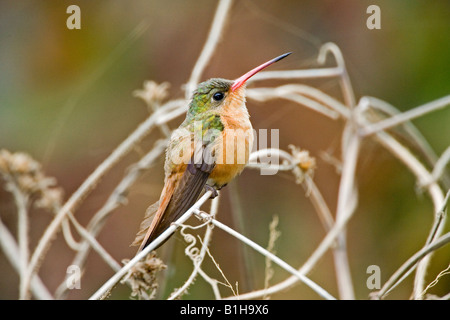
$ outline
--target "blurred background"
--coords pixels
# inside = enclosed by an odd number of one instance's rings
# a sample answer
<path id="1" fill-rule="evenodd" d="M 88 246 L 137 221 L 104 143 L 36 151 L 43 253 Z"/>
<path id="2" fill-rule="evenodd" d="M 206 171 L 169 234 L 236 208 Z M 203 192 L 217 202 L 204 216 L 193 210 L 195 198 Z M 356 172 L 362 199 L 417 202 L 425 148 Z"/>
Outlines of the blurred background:
<path id="1" fill-rule="evenodd" d="M 133 90 L 141 89 L 145 80 L 170 83 L 170 99 L 184 97 L 183 84 L 187 81 L 208 33 L 218 2 L 209 0 L 183 1 L 108 0 L 75 2 L 81 9 L 81 30 L 68 30 L 66 8 L 74 1 L 7 1 L 0 1 L 0 149 L 26 152 L 41 163 L 46 174 L 56 178 L 68 198 L 88 176 L 149 114 L 143 102 L 132 95 Z M 270 70 L 309 68 L 317 67 L 316 58 L 321 44 L 334 41 L 342 51 L 357 98 L 367 95 L 384 100 L 405 111 L 450 93 L 450 19 L 450 2 L 445 0 L 301 1 L 246 0 L 235 2 L 218 47 L 201 80 L 213 77 L 235 78 L 257 65 L 288 50 L 295 53 Z M 359 207 L 348 227 L 348 255 L 357 299 L 367 299 L 370 291 L 366 286 L 368 265 L 380 266 L 382 283 L 405 261 L 423 246 L 432 223 L 433 207 L 428 195 L 418 191 L 414 176 L 388 152 L 370 140 L 366 140 L 358 165 Z M 222 192 L 218 219 L 265 247 L 269 236 L 269 225 L 274 215 L 278 215 L 280 236 L 276 243 L 276 254 L 295 267 L 300 266 L 323 239 L 325 232 L 304 190 L 289 173 L 263 177 L 255 169 L 246 171 Z M 247 102 L 254 129 L 280 129 L 280 149 L 293 144 L 309 151 L 318 162 L 314 178 L 332 211 L 335 212 L 339 177 L 334 167 L 321 157 L 324 151 L 339 158 L 341 122 L 330 120 L 317 113 L 286 101 L 275 100 L 268 103 Z M 132 257 L 137 249 L 130 246 L 147 206 L 158 199 L 163 183 L 163 157 L 133 187 L 128 197 L 128 204 L 115 211 L 98 238 L 117 261 Z M 210 250 L 232 285 L 238 282 L 240 294 L 264 286 L 264 258 L 216 228 Z M 103 203 L 129 167 L 162 136 L 156 129 L 142 144 L 109 173 L 76 212 L 77 219 L 85 225 Z M 167 264 L 166 281 L 157 297 L 164 298 L 175 288 L 182 285 L 192 270 L 192 263 L 183 254 L 184 246 L 181 237 L 175 234 L 160 255 Z M 39 274 L 52 293 L 62 281 L 74 254 L 59 234 L 48 253 Z M 413 121 L 439 156 L 448 147 L 450 140 L 450 107 Z M 95 253 L 90 253 L 80 290 L 71 290 L 68 299 L 87 299 L 114 273 Z M 19 277 L 0 251 L 0 299 L 17 299 Z M 337 292 L 332 255 L 328 253 L 310 274 L 310 278 L 337 296 Z M 16 234 L 16 209 L 12 196 L 0 187 L 0 217 L 12 233 Z M 52 217 L 46 212 L 31 209 L 31 248 L 35 246 Z M 449 264 L 450 250 L 447 246 L 437 252 L 428 273 L 429 283 Z M 290 290 L 271 296 L 275 299 L 317 299 L 317 295 L 301 283 Z M 213 299 L 210 286 L 199 278 L 185 297 L 191 299 Z M 368 30 L 366 8 L 374 3 L 381 8 L 381 30 Z M 303 81 L 339 98 L 337 79 Z M 408 299 L 411 291 L 411 277 L 390 294 L 389 299 Z M 443 278 L 429 292 L 442 296 L 450 291 L 449 276 Z M 130 289 L 120 284 L 110 299 L 129 298 Z M 275 267 L 272 285 L 288 277 L 288 273 Z M 241 222 L 236 222 L 236 207 L 230 206 L 231 200 L 240 202 Z M 213 277 L 222 278 L 209 262 L 206 268 Z M 169 122 L 174 129 L 183 121 L 182 117 Z M 223 287 L 223 296 L 231 295 L 231 291 Z M 273 81 L 262 84 L 271 85 L 286 83 Z"/>

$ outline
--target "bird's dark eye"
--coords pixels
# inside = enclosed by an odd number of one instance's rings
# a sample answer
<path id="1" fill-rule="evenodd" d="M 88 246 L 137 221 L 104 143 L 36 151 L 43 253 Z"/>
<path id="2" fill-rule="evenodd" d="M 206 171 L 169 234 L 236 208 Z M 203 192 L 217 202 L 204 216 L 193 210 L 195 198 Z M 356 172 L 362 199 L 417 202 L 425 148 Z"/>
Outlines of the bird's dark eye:
<path id="1" fill-rule="evenodd" d="M 224 94 L 221 92 L 217 92 L 213 95 L 213 99 L 216 101 L 220 101 L 224 98 Z"/>

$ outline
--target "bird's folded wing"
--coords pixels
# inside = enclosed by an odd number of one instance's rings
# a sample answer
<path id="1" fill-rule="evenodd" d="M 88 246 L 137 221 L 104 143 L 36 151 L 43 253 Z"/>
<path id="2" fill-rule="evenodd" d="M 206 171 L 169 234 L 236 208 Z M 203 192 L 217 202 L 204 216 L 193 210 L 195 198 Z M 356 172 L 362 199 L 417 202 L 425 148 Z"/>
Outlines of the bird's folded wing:
<path id="1" fill-rule="evenodd" d="M 162 233 L 194 204 L 203 190 L 211 172 L 215 166 L 214 153 L 206 146 L 200 144 L 201 148 L 197 148 L 193 154 L 192 158 L 175 189 L 167 206 L 164 211 L 158 209 L 157 213 L 148 230 L 145 237 L 142 237 L 141 250 L 156 238 Z M 143 233 L 142 229 L 140 233 Z"/>

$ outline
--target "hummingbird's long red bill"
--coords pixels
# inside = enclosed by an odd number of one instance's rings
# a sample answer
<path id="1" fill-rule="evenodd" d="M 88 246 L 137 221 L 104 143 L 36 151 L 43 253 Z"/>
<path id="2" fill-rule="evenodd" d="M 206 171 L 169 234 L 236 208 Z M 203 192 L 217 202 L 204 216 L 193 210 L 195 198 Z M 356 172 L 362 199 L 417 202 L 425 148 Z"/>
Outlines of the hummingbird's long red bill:
<path id="1" fill-rule="evenodd" d="M 246 83 L 247 80 L 260 71 L 264 69 L 274 63 L 286 57 L 292 53 L 293 52 L 288 52 L 273 59 L 264 63 L 248 72 L 242 76 L 235 80 L 231 87 L 232 92 L 236 90 Z"/>

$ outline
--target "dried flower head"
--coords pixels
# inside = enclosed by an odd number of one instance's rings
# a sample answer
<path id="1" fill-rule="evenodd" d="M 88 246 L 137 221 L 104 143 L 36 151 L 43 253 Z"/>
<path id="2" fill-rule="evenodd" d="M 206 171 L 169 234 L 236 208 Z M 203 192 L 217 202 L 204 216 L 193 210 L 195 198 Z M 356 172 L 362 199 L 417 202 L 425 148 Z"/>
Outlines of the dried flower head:
<path id="1" fill-rule="evenodd" d="M 160 104 L 168 95 L 168 89 L 170 85 L 167 81 L 160 84 L 153 81 L 144 81 L 144 88 L 139 90 L 135 90 L 133 93 L 134 96 L 142 99 L 147 105 L 152 107 L 156 104 Z"/>
<path id="2" fill-rule="evenodd" d="M 295 177 L 298 184 L 302 183 L 306 175 L 312 176 L 315 168 L 316 168 L 316 162 L 315 158 L 309 155 L 309 151 L 305 150 L 301 150 L 301 149 L 293 145 L 288 146 L 291 150 L 291 152 L 294 159 L 294 163 L 297 165 L 292 169 L 292 171 Z"/>
<path id="3" fill-rule="evenodd" d="M 35 203 L 36 207 L 45 208 L 55 212 L 60 207 L 63 194 L 62 189 L 55 187 L 56 183 L 56 179 L 45 176 L 42 171 L 40 163 L 27 154 L 22 152 L 11 153 L 7 150 L 3 149 L 0 152 L 0 175 L 6 180 L 6 190 L 14 190 L 10 184 L 14 184 L 18 190 L 24 194 L 38 196 Z"/>
<path id="4" fill-rule="evenodd" d="M 157 273 L 167 267 L 163 262 L 163 261 L 156 256 L 156 252 L 152 250 L 145 258 L 145 259 L 135 264 L 128 272 L 120 282 L 129 284 L 132 290 L 131 296 L 140 299 L 149 300 L 154 298 L 158 286 L 157 281 Z M 125 264 L 129 262 L 129 258 L 122 261 Z"/>
<path id="5" fill-rule="evenodd" d="M 11 156 L 10 169 L 12 172 L 16 172 L 18 174 L 33 174 L 37 172 L 41 168 L 40 164 L 27 154 L 22 152 L 18 152 L 16 153 L 15 153 Z"/>
<path id="6" fill-rule="evenodd" d="M 40 198 L 35 203 L 36 207 L 43 208 L 51 210 L 56 211 L 61 207 L 61 203 L 63 196 L 63 192 L 61 188 L 48 188 L 42 193 Z"/>

